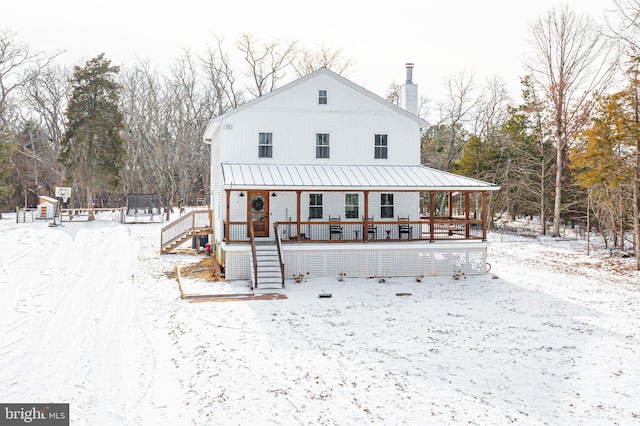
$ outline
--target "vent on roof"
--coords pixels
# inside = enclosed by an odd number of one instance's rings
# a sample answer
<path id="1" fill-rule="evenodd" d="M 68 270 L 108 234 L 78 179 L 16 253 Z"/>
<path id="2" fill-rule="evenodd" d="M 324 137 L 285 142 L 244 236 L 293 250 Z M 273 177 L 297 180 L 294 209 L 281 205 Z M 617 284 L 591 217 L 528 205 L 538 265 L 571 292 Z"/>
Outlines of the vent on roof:
<path id="1" fill-rule="evenodd" d="M 412 63 L 407 63 L 405 64 L 406 68 L 406 83 L 412 83 L 412 72 L 414 64 Z"/>

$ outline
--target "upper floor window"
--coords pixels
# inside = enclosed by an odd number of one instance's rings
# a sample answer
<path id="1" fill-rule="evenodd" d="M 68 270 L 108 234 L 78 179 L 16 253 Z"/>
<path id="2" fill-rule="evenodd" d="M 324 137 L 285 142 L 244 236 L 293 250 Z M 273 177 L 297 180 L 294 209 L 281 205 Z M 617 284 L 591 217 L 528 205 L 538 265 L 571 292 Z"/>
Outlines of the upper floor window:
<path id="1" fill-rule="evenodd" d="M 381 196 L 381 205 L 380 218 L 394 218 L 394 205 L 393 194 L 382 193 Z"/>
<path id="2" fill-rule="evenodd" d="M 329 134 L 323 133 L 317 133 L 316 136 L 316 158 L 330 158 Z"/>
<path id="3" fill-rule="evenodd" d="M 323 219 L 323 203 L 322 194 L 309 194 L 309 219 Z"/>
<path id="4" fill-rule="evenodd" d="M 318 95 L 318 103 L 321 104 L 327 104 L 327 91 L 325 90 L 319 90 Z"/>
<path id="5" fill-rule="evenodd" d="M 359 217 L 358 210 L 358 194 L 345 194 L 345 217 L 348 219 L 356 219 Z"/>
<path id="6" fill-rule="evenodd" d="M 268 133 L 260 132 L 259 135 L 259 150 L 258 154 L 259 158 L 272 158 L 272 133 Z"/>
<path id="7" fill-rule="evenodd" d="M 387 134 L 375 134 L 374 153 L 374 159 L 387 159 L 388 157 Z"/>

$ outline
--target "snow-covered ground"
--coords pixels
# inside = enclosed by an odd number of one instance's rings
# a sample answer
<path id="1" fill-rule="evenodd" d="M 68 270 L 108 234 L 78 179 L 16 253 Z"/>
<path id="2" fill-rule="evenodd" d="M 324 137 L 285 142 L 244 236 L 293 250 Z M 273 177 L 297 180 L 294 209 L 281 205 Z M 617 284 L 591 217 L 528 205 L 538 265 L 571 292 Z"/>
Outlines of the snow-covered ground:
<path id="1" fill-rule="evenodd" d="M 633 260 L 612 257 L 600 246 L 588 257 L 583 240 L 534 239 L 492 233 L 489 260 L 493 268 L 487 276 L 461 277 L 391 278 L 382 283 L 374 279 L 309 278 L 300 283 L 287 282 L 286 300 L 191 303 L 181 299 L 176 280 L 166 275 L 177 265 L 198 261 L 197 255 L 159 255 L 159 224 L 120 225 L 113 222 L 65 223 L 63 227 L 48 227 L 46 223 L 16 224 L 10 214 L 0 221 L 0 402 L 69 402 L 72 425 L 333 424 L 337 425 L 384 424 L 640 424 L 640 274 L 632 270 Z M 332 298 L 318 298 L 320 292 L 332 293 Z"/>

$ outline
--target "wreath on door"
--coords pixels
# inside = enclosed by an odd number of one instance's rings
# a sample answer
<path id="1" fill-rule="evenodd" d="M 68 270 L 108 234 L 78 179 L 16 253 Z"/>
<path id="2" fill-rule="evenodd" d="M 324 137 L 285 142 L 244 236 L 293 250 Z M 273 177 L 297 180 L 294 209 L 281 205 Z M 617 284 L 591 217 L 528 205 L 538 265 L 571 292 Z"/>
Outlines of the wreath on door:
<path id="1" fill-rule="evenodd" d="M 263 198 L 259 196 L 254 198 L 253 199 L 251 202 L 251 206 L 253 211 L 262 211 L 264 207 L 264 200 L 262 199 Z"/>

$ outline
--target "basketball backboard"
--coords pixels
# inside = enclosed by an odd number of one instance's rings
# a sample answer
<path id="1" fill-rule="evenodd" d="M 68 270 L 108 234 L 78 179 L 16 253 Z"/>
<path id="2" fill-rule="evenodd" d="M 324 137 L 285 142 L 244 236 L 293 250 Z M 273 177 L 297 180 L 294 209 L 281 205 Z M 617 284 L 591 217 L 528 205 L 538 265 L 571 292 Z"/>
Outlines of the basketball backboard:
<path id="1" fill-rule="evenodd" d="M 56 187 L 55 190 L 55 196 L 58 197 L 62 198 L 65 203 L 67 202 L 69 197 L 71 196 L 71 192 L 72 188 L 68 187 Z"/>

